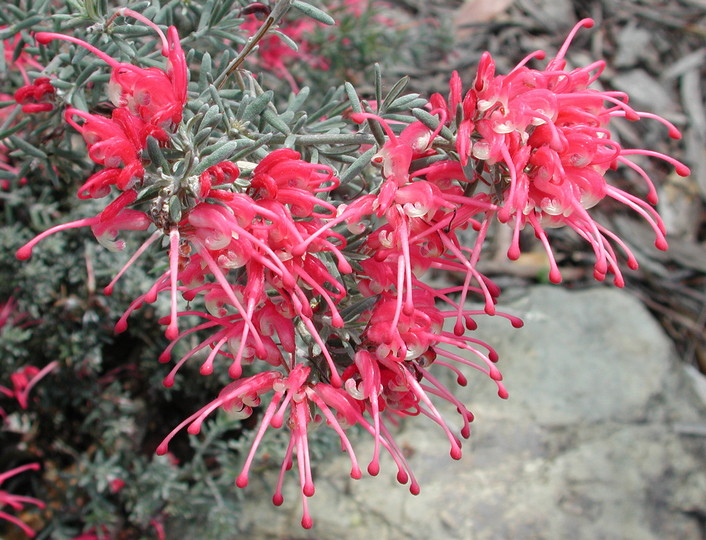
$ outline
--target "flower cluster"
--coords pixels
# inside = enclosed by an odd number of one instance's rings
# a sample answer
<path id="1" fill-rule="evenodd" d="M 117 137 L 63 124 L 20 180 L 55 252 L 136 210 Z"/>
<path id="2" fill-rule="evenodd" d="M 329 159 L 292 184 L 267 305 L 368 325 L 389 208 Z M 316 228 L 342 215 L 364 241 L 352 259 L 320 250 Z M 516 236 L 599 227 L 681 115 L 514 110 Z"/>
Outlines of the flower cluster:
<path id="1" fill-rule="evenodd" d="M 4 91 L 0 92 L 0 101 L 6 102 L 6 106 L 0 107 L 0 125 L 6 126 L 10 122 L 15 109 L 19 106 L 22 113 L 36 113 L 52 111 L 54 107 L 55 90 L 48 77 L 35 77 L 33 81 L 29 70 L 35 70 L 41 72 L 44 68 L 36 58 L 27 51 L 22 36 L 18 34 L 13 37 L 3 40 L 4 62 L 5 69 L 3 75 L 7 80 L 3 84 Z M 15 177 L 20 185 L 26 184 L 26 178 L 18 178 L 20 170 L 9 155 L 10 149 L 0 141 L 0 176 L 0 189 L 5 190 L 10 189 L 11 185 L 9 178 Z M 7 30 L 5 26 L 0 26 L 0 31 Z M 14 95 L 6 92 L 12 92 L 15 87 Z M 18 80 L 12 80 L 12 75 Z"/>
<path id="2" fill-rule="evenodd" d="M 543 70 L 529 69 L 525 64 L 532 58 L 544 58 L 544 52 L 532 54 L 506 75 L 496 75 L 494 62 L 488 52 L 482 56 L 472 88 L 462 98 L 462 85 L 457 73 L 452 76 L 448 101 L 438 94 L 431 98 L 432 103 L 447 110 L 450 118 L 457 122 L 456 151 L 464 167 L 472 159 L 475 167 L 501 178 L 494 183 L 499 189 L 497 218 L 504 222 L 513 222 L 514 233 L 508 256 L 515 260 L 520 254 L 519 231 L 528 223 L 546 247 L 551 266 L 550 279 L 557 284 L 561 278 L 544 229 L 551 227 L 570 227 L 591 244 L 596 257 L 594 276 L 601 281 L 610 273 L 614 274 L 616 286 L 624 283 L 612 241 L 626 252 L 629 268 L 637 268 L 637 262 L 627 246 L 613 233 L 592 219 L 587 210 L 608 196 L 634 210 L 650 224 L 656 235 L 655 246 L 663 250 L 667 248 L 663 222 L 653 207 L 657 202 L 657 192 L 652 182 L 643 169 L 629 158 L 635 154 L 660 158 L 675 166 L 677 174 L 687 177 L 689 169 L 669 156 L 648 150 L 624 148 L 611 137 L 610 122 L 613 118 L 626 118 L 633 121 L 645 118 L 655 119 L 667 126 L 670 137 L 681 138 L 677 128 L 662 118 L 650 113 L 635 111 L 628 103 L 628 96 L 622 92 L 597 90 L 591 87 L 606 66 L 602 60 L 567 72 L 564 57 L 572 38 L 580 28 L 593 26 L 592 19 L 584 19 L 577 24 L 558 53 Z M 619 165 L 629 166 L 644 179 L 648 189 L 647 202 L 607 183 L 605 173 Z"/>
<path id="3" fill-rule="evenodd" d="M 500 289 L 477 269 L 491 222 L 511 222 L 515 233 L 509 257 L 519 256 L 519 230 L 529 223 L 551 254 L 545 227 L 568 226 L 589 242 L 596 255 L 595 275 L 602 280 L 610 272 L 623 284 L 614 243 L 626 250 L 629 267 L 637 263 L 622 241 L 591 218 L 587 210 L 607 195 L 636 211 L 655 228 L 658 248 L 666 248 L 662 223 L 654 208 L 656 193 L 645 172 L 628 157 L 637 154 L 659 157 L 675 165 L 679 174 L 688 174 L 687 167 L 660 153 L 622 148 L 609 134 L 612 118 L 657 118 L 677 137 L 677 128 L 656 116 L 631 109 L 624 94 L 589 88 L 603 69 L 600 62 L 566 72 L 564 56 L 575 31 L 593 23 L 582 20 L 544 70 L 529 69 L 524 61 L 506 76 L 496 75 L 491 57 L 484 54 L 471 89 L 464 96 L 460 76 L 453 74 L 448 99 L 434 94 L 416 116 L 385 115 L 385 103 L 364 104 L 349 92 L 348 135 L 373 147 L 354 145 L 357 156 L 337 169 L 325 159 L 332 147 L 314 151 L 296 143 L 307 118 L 300 115 L 294 129 L 280 128 L 274 108 L 262 91 L 228 107 L 212 85 L 199 96 L 187 92 L 189 73 L 177 32 L 172 26 L 165 34 L 145 17 L 125 8 L 116 13 L 135 18 L 154 29 L 160 38 L 167 68 L 142 68 L 112 58 L 83 40 L 59 33 L 37 32 L 38 43 L 62 40 L 82 46 L 103 60 L 111 69 L 107 93 L 113 108 L 110 117 L 68 107 L 64 119 L 84 137 L 90 159 L 102 168 L 79 187 L 78 198 L 116 197 L 97 216 L 53 227 L 19 249 L 16 256 L 26 260 L 37 242 L 55 231 L 87 225 L 108 249 L 123 249 L 118 231 L 154 229 L 127 266 L 162 237 L 168 246 L 168 264 L 147 291 L 135 298 L 115 327 L 126 331 L 131 314 L 163 293 L 170 297 L 170 313 L 162 319 L 169 343 L 159 360 L 166 363 L 178 357 L 163 383 L 170 387 L 187 362 L 198 359 L 201 375 L 218 373 L 231 379 L 218 396 L 175 427 L 156 450 L 162 455 L 182 429 L 197 435 L 204 421 L 219 410 L 244 419 L 259 411 L 259 426 L 236 483 L 245 488 L 267 429 L 287 427 L 290 437 L 273 500 L 281 505 L 284 476 L 296 460 L 303 506 L 302 526 L 313 525 L 306 500 L 315 493 L 308 433 L 321 423 L 334 430 L 351 462 L 350 476 L 359 479 L 362 469 L 347 430 L 357 425 L 375 441 L 366 472 L 378 475 L 381 453 L 388 452 L 397 467 L 397 479 L 416 494 L 421 489 L 393 433 L 400 418 L 426 416 L 446 434 L 452 459 L 461 458 L 461 439 L 469 436 L 473 415 L 446 382 L 447 378 L 465 386 L 469 372 L 480 372 L 496 386 L 499 397 L 507 397 L 493 347 L 472 336 L 480 315 L 506 317 L 515 328 L 521 320 L 496 310 Z M 607 183 L 605 174 L 621 164 L 643 175 L 650 189 L 648 203 Z M 433 286 L 429 274 L 439 271 L 457 276 L 457 285 Z M 256 133 L 256 116 L 276 130 Z M 463 246 L 460 231 L 474 232 L 473 245 Z M 459 413 L 454 427 L 444 415 L 445 407 Z M 355 195 L 349 184 L 353 176 L 365 187 Z M 188 106 L 205 95 L 217 103 Z M 551 280 L 561 280 L 552 256 Z M 125 267 L 105 289 L 110 294 Z M 249 88 L 241 76 L 236 94 Z M 480 300 L 481 308 L 472 310 L 468 300 Z M 216 129 L 214 145 L 202 147 Z"/>
<path id="4" fill-rule="evenodd" d="M 162 55 L 168 59 L 166 69 L 154 68 L 141 68 L 132 64 L 119 62 L 86 42 L 71 36 L 49 32 L 39 32 L 34 36 L 39 43 L 46 44 L 57 39 L 77 44 L 94 53 L 111 67 L 109 97 L 114 107 L 110 118 L 69 107 L 64 113 L 66 121 L 82 135 L 87 144 L 89 158 L 103 168 L 88 178 L 78 191 L 78 198 L 102 198 L 109 194 L 113 185 L 123 193 L 96 216 L 61 225 L 34 239 L 39 240 L 54 231 L 77 227 L 90 226 L 99 242 L 109 249 L 121 249 L 122 243 L 116 240 L 120 230 L 144 230 L 152 223 L 144 213 L 127 207 L 137 199 L 137 190 L 144 182 L 143 155 L 149 136 L 164 144 L 168 142 L 170 132 L 180 123 L 186 96 L 188 71 L 184 54 L 175 27 L 170 27 L 167 36 L 156 25 L 138 13 L 123 7 L 117 15 L 131 16 L 153 28 L 162 40 Z M 33 241 L 17 253 L 19 258 L 29 258 Z"/>
<path id="5" fill-rule="evenodd" d="M 48 364 L 44 368 L 40 369 L 34 366 L 26 366 L 11 375 L 10 380 L 12 388 L 0 386 L 0 392 L 6 396 L 15 399 L 22 409 L 27 409 L 29 401 L 29 393 L 34 386 L 44 377 L 58 366 L 58 363 L 55 361 Z M 0 407 L 0 417 L 5 413 Z"/>
<path id="6" fill-rule="evenodd" d="M 32 81 L 28 72 L 29 68 L 42 72 L 44 68 L 39 61 L 26 51 L 21 34 L 17 34 L 12 38 L 3 40 L 4 56 L 4 61 L 9 70 L 15 70 L 20 73 L 24 85 L 15 91 L 13 98 L 21 107 L 22 112 L 27 113 L 45 112 L 50 111 L 54 108 L 53 101 L 55 90 L 48 77 L 37 77 Z M 0 30 L 7 28 L 0 26 Z"/>
<path id="7" fill-rule="evenodd" d="M 22 495 L 16 495 L 0 489 L 0 518 L 8 521 L 20 527 L 27 536 L 31 538 L 35 537 L 35 532 L 26 524 L 16 516 L 6 512 L 1 508 L 9 507 L 15 511 L 21 511 L 27 503 L 35 505 L 41 509 L 45 507 L 45 503 L 35 498 Z M 36 462 L 11 469 L 0 474 L 0 486 L 8 479 L 29 470 L 39 471 L 40 467 Z"/>
<path id="8" fill-rule="evenodd" d="M 9 387 L 0 385 L 0 395 L 15 401 L 24 410 L 29 407 L 29 393 L 38 382 L 58 367 L 58 362 L 54 360 L 41 369 L 29 364 L 11 374 Z M 20 495 L 15 495 L 0 489 L 0 518 L 19 526 L 30 539 L 35 536 L 34 531 L 18 517 L 1 509 L 7 506 L 16 512 L 23 510 L 25 504 L 33 504 L 41 509 L 45 507 L 44 502 L 32 497 Z M 33 323 L 26 320 L 26 314 L 17 311 L 17 302 L 11 298 L 0 305 L 0 333 L 6 328 L 11 326 L 22 327 Z M 8 479 L 29 470 L 40 470 L 40 465 L 35 463 L 17 467 L 0 474 L 0 486 Z M 8 415 L 6 411 L 0 406 L 0 420 L 6 422 Z"/>

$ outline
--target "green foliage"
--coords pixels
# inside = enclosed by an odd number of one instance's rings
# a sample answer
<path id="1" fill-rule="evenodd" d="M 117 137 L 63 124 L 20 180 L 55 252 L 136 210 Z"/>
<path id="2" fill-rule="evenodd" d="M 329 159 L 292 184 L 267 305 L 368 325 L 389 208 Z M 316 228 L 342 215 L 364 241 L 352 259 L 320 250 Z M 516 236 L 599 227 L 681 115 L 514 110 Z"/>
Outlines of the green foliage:
<path id="1" fill-rule="evenodd" d="M 43 477 L 27 490 L 49 502 L 47 510 L 34 512 L 40 539 L 66 540 L 86 531 L 120 531 L 130 538 L 155 538 L 155 524 L 165 523 L 178 532 L 199 524 L 192 534 L 207 538 L 231 537 L 238 529 L 239 492 L 232 487 L 253 438 L 258 413 L 244 423 L 220 412 L 197 436 L 177 436 L 167 457 L 156 457 L 153 450 L 169 429 L 215 395 L 228 379 L 224 372 L 201 378 L 188 364 L 172 389 L 163 389 L 162 380 L 170 368 L 155 361 L 166 344 L 157 321 L 168 311 L 162 299 L 143 307 L 124 333 L 116 335 L 113 327 L 131 301 L 144 293 L 165 268 L 159 248 L 148 250 L 118 283 L 109 299 L 101 291 L 137 247 L 129 237 L 126 252 L 112 253 L 97 245 L 88 229 L 73 229 L 45 239 L 30 260 L 20 262 L 13 256 L 18 247 L 48 227 L 98 214 L 106 201 L 76 199 L 76 190 L 97 168 L 87 157 L 84 141 L 62 116 L 67 106 L 108 117 L 113 106 L 107 102 L 109 70 L 105 62 L 78 45 L 58 41 L 39 47 L 30 33 L 42 30 L 65 33 L 87 41 L 113 58 L 143 66 L 164 67 L 161 44 L 149 27 L 118 14 L 107 0 L 36 1 L 11 0 L 0 11 L 0 83 L 7 94 L 0 101 L 0 140 L 7 169 L 0 167 L 0 225 L 0 302 L 17 299 L 17 313 L 27 315 L 0 328 L 0 385 L 10 387 L 9 376 L 28 365 L 42 367 L 55 361 L 59 364 L 30 393 L 29 407 L 24 411 L 14 399 L 0 394 L 0 405 L 5 415 L 0 437 L 0 471 L 35 460 L 43 467 Z M 140 2 L 129 6 L 160 25 L 176 25 L 189 61 L 191 80 L 183 124 L 168 148 L 149 138 L 145 158 L 152 184 L 139 194 L 138 203 L 163 196 L 168 206 L 168 219 L 176 221 L 193 200 L 190 179 L 226 158 L 237 162 L 246 171 L 275 145 L 295 148 L 305 159 L 334 167 L 355 192 L 375 149 L 354 156 L 361 146 L 374 144 L 374 124 L 368 133 L 354 133 L 346 112 L 372 109 L 345 81 L 373 79 L 372 60 L 389 63 L 400 49 L 410 54 L 422 46 L 408 32 L 383 23 L 381 8 L 371 1 L 355 17 L 340 5 L 328 11 L 325 3 L 295 2 L 278 30 L 281 43 L 293 45 L 287 26 L 307 18 L 314 28 L 307 46 L 311 55 L 328 59 L 329 69 L 293 57 L 285 66 L 301 89 L 297 92 L 254 51 L 232 75 L 224 76 L 250 38 L 242 29 L 248 0 Z M 26 82 L 14 63 L 26 52 L 46 68 L 26 65 L 28 77 L 50 76 L 55 92 L 53 110 L 24 115 L 10 96 Z M 391 119 L 424 102 L 417 94 L 404 94 L 405 80 L 398 82 L 381 100 L 383 80 L 376 78 L 380 114 Z M 338 448 L 334 433 L 321 429 L 311 435 L 313 456 Z M 282 429 L 265 437 L 260 454 L 281 456 L 288 441 Z M 280 466 L 264 457 L 257 465 L 258 471 Z M 13 527 L 0 520 L 0 537 Z"/>

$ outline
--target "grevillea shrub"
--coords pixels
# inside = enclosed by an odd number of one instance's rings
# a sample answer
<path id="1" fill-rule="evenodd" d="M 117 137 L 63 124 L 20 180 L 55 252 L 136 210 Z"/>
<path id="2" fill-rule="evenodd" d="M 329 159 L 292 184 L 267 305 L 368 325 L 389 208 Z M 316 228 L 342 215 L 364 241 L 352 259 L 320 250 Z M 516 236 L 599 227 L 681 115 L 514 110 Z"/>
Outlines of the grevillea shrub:
<path id="1" fill-rule="evenodd" d="M 3 110 L 1 161 L 8 193 L 19 188 L 28 174 L 56 179 L 54 190 L 74 189 L 75 201 L 53 209 L 51 221 L 69 210 L 81 216 L 49 227 L 15 249 L 22 262 L 55 247 L 55 234 L 88 227 L 105 250 L 130 253 L 120 264 L 102 251 L 101 279 L 113 263 L 113 278 L 99 283 L 89 251 L 72 262 L 86 277 L 87 301 L 73 300 L 85 331 L 88 313 L 108 318 L 118 334 L 126 334 L 145 317 L 162 325 L 167 344 L 150 367 L 122 358 L 96 380 L 96 388 L 124 390 L 131 376 L 152 388 L 161 377 L 165 394 L 196 388 L 181 419 L 136 422 L 130 429 L 149 433 L 141 447 L 169 457 L 160 470 L 179 470 L 182 460 L 202 460 L 210 444 L 239 440 L 204 469 L 192 467 L 193 483 L 213 481 L 213 470 L 230 471 L 237 487 L 246 489 L 270 430 L 284 434 L 273 501 L 282 504 L 282 487 L 290 468 L 300 485 L 303 527 L 313 526 L 306 500 L 314 494 L 315 432 L 327 431 L 350 460 L 350 477 L 381 474 L 381 454 L 391 456 L 397 480 L 416 495 L 421 488 L 394 434 L 401 418 L 433 423 L 448 439 L 450 458 L 459 459 L 474 416 L 454 393 L 471 375 L 487 379 L 506 398 L 494 348 L 473 335 L 480 316 L 505 317 L 509 331 L 523 322 L 497 308 L 501 289 L 478 270 L 491 223 L 505 224 L 513 230 L 508 258 L 520 257 L 520 230 L 530 228 L 546 249 L 551 282 L 562 281 L 547 230 L 566 227 L 585 240 L 595 257 L 594 278 L 624 285 L 621 267 L 639 264 L 623 240 L 592 218 L 591 208 L 609 198 L 646 221 L 654 232 L 656 249 L 667 249 L 663 223 L 655 208 L 657 191 L 635 156 L 655 157 L 688 176 L 687 166 L 652 150 L 625 148 L 610 134 L 614 119 L 651 122 L 675 139 L 679 130 L 657 115 L 632 109 L 625 93 L 599 89 L 595 83 L 606 65 L 601 60 L 571 69 L 564 58 L 575 34 L 594 22 L 582 19 L 548 61 L 537 51 L 507 73 L 497 73 L 491 55 L 483 54 L 474 77 L 450 72 L 448 90 L 428 97 L 405 93 L 405 78 L 385 91 L 376 71 L 374 95 L 364 99 L 350 82 L 315 94 L 289 71 L 295 58 L 318 71 L 329 65 L 307 33 L 334 21 L 323 10 L 300 1 L 249 5 L 211 1 L 192 8 L 191 17 L 144 4 L 112 10 L 91 2 L 48 19 L 49 3 L 4 28 L 6 76 L 18 86 Z M 90 446 L 74 466 L 93 471 L 80 496 L 96 502 L 132 489 L 127 474 L 153 479 L 162 499 L 133 511 L 129 518 L 163 537 L 163 519 L 180 512 L 179 499 L 192 497 L 171 472 L 158 475 L 146 465 L 118 468 L 120 448 Z M 79 387 L 96 367 L 73 360 L 38 366 L 15 363 L 13 376 L 0 391 L 24 410 L 32 409 L 29 391 L 36 384 L 61 403 L 61 388 L 53 379 Z M 107 517 L 109 510 L 83 519 L 82 537 L 108 537 L 126 523 Z M 644 180 L 646 199 L 610 184 L 608 172 L 628 168 Z M 364 2 L 340 2 L 330 7 L 342 17 L 358 17 L 371 6 Z M 292 92 L 274 92 L 251 68 L 287 80 Z M 354 444 L 364 435 L 375 441 L 372 456 L 357 455 Z M 455 273 L 457 285 L 437 286 L 431 273 Z M 36 499 L 6 495 L 2 502 L 19 511 L 19 503 L 41 504 Z M 438 404 L 445 401 L 457 411 L 456 419 L 443 417 Z M 0 515 L 31 532 L 16 516 L 4 512 Z M 95 286 L 122 298 L 104 300 Z M 36 465 L 5 472 L 2 479 Z M 299 40 L 299 53 L 284 48 Z M 197 370 L 209 384 L 193 380 Z M 8 198 L 8 212 L 20 212 Z M 38 458 L 51 451 L 36 447 Z"/>

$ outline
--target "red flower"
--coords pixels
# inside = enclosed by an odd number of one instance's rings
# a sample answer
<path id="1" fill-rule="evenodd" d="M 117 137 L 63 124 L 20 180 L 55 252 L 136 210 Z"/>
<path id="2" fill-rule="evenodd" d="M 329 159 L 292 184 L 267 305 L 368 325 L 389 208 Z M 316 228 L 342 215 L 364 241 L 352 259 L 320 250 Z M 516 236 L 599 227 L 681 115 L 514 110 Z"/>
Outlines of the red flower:
<path id="1" fill-rule="evenodd" d="M 41 233 L 17 250 L 16 257 L 21 260 L 25 260 L 29 258 L 35 245 L 48 236 L 57 232 L 68 229 L 90 226 L 99 242 L 109 249 L 115 251 L 123 249 L 125 243 L 115 240 L 120 230 L 145 230 L 151 224 L 151 220 L 142 212 L 125 208 L 135 200 L 137 193 L 133 190 L 128 190 L 121 195 L 96 216 L 58 225 Z"/>
<path id="2" fill-rule="evenodd" d="M 11 374 L 10 378 L 12 385 L 12 389 L 0 386 L 0 392 L 9 397 L 14 397 L 17 401 L 22 409 L 27 409 L 29 402 L 28 396 L 30 391 L 37 383 L 58 366 L 58 361 L 53 361 L 43 368 L 41 370 L 34 366 L 27 366 Z"/>
<path id="3" fill-rule="evenodd" d="M 147 135 L 160 135 L 155 128 L 123 108 L 114 109 L 110 119 L 105 117 L 84 112 L 74 108 L 68 108 L 64 114 L 68 123 L 82 134 L 87 144 L 89 157 L 95 162 L 108 168 L 93 175 L 79 190 L 79 197 L 83 198 L 103 196 L 110 192 L 109 185 L 114 184 L 122 191 L 130 188 L 143 177 L 144 172 L 141 161 L 141 152 L 145 148 Z M 83 124 L 78 124 L 74 119 L 74 115 L 84 120 Z"/>
<path id="4" fill-rule="evenodd" d="M 27 536 L 31 538 L 35 537 L 35 532 L 27 525 L 17 517 L 2 510 L 6 505 L 16 511 L 22 511 L 25 504 L 32 504 L 41 509 L 45 508 L 45 504 L 40 500 L 32 497 L 16 495 L 0 490 L 0 519 L 4 519 L 20 527 Z M 20 466 L 0 474 L 0 485 L 9 478 L 28 470 L 39 470 L 40 466 L 36 463 L 32 463 L 26 465 Z"/>
<path id="5" fill-rule="evenodd" d="M 258 55 L 254 61 L 263 68 L 270 70 L 276 75 L 285 79 L 294 91 L 298 90 L 298 85 L 290 71 L 289 67 L 297 60 L 302 60 L 311 66 L 325 70 L 328 66 L 326 59 L 316 54 L 312 44 L 305 38 L 315 30 L 317 26 L 313 20 L 303 18 L 292 21 L 284 21 L 278 30 L 298 44 L 296 51 L 282 41 L 280 37 L 274 34 L 266 35 L 259 43 Z M 256 34 L 261 24 L 254 14 L 250 14 L 245 22 L 241 24 L 241 28 L 252 35 Z"/>
<path id="6" fill-rule="evenodd" d="M 50 101 L 55 96 L 55 90 L 48 77 L 39 77 L 32 84 L 28 84 L 20 88 L 15 92 L 14 97 L 15 101 L 22 106 L 22 111 L 26 113 L 30 113 L 50 111 L 53 109 L 53 105 Z"/>
<path id="7" fill-rule="evenodd" d="M 155 68 L 141 68 L 132 64 L 117 61 L 88 43 L 72 36 L 50 32 L 37 32 L 34 37 L 40 44 L 46 44 L 53 40 L 57 39 L 71 42 L 86 48 L 110 65 L 112 69 L 109 87 L 109 96 L 115 107 L 126 107 L 145 122 L 161 128 L 173 129 L 181 120 L 183 107 L 185 103 L 188 80 L 188 69 L 184 53 L 175 27 L 169 27 L 167 36 L 152 22 L 133 10 L 122 8 L 117 12 L 124 16 L 130 16 L 153 28 L 158 34 L 162 43 L 162 55 L 167 58 L 166 70 Z"/>
<path id="8" fill-rule="evenodd" d="M 627 254 L 629 267 L 638 266 L 629 250 L 614 234 L 595 222 L 586 211 L 606 196 L 621 202 L 642 216 L 655 231 L 657 248 L 666 249 L 665 231 L 661 218 L 651 205 L 657 202 L 656 191 L 647 174 L 629 158 L 634 154 L 660 158 L 675 166 L 678 175 L 687 176 L 690 169 L 669 156 L 648 150 L 622 148 L 611 136 L 608 127 L 612 118 L 623 117 L 633 121 L 642 118 L 656 119 L 666 126 L 671 137 L 680 138 L 679 131 L 667 121 L 651 113 L 639 112 L 629 106 L 627 96 L 621 92 L 601 91 L 590 87 L 604 69 L 603 61 L 566 72 L 564 56 L 576 32 L 582 27 L 592 27 L 593 21 L 585 18 L 575 26 L 560 50 L 543 71 L 524 66 L 532 58 L 544 58 L 544 53 L 540 51 L 527 57 L 507 75 L 496 75 L 494 63 L 488 52 L 481 58 L 474 84 L 462 100 L 463 119 L 459 125 L 456 146 L 462 164 L 472 155 L 494 181 L 500 190 L 498 217 L 503 222 L 514 220 L 514 235 L 508 255 L 512 260 L 519 256 L 519 231 L 526 224 L 531 225 L 547 250 L 551 265 L 550 279 L 555 283 L 561 280 L 545 231 L 547 227 L 569 226 L 590 243 L 596 255 L 595 276 L 603 280 L 608 272 L 614 273 L 616 285 L 622 286 L 623 281 L 612 244 L 618 244 Z M 646 182 L 649 192 L 646 202 L 607 183 L 605 173 L 621 164 L 635 170 Z M 451 112 L 461 102 L 458 77 L 453 75 L 449 103 L 437 95 L 431 102 Z"/>

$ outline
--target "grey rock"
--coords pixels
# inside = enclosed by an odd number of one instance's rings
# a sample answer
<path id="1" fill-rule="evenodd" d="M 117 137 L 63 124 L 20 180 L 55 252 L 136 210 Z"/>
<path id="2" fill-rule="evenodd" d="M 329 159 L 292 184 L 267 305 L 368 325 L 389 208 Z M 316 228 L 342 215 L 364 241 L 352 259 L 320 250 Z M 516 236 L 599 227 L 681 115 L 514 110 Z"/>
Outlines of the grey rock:
<path id="1" fill-rule="evenodd" d="M 615 58 L 612 64 L 615 68 L 625 68 L 634 67 L 640 60 L 654 60 L 655 52 L 653 44 L 653 36 L 651 32 L 645 28 L 639 27 L 634 20 L 622 28 L 618 37 Z"/>
<path id="2" fill-rule="evenodd" d="M 449 538 L 463 540 L 536 539 L 611 540 L 703 539 L 706 510 L 706 436 L 682 427 L 704 424 L 706 409 L 695 388 L 704 384 L 700 373 L 688 372 L 674 357 L 669 340 L 641 304 L 626 292 L 610 289 L 570 292 L 554 287 L 536 287 L 502 307 L 524 318 L 526 326 L 518 331 L 498 317 L 479 320 L 478 336 L 497 347 L 510 398 L 500 401 L 491 382 L 476 374 L 458 394 L 476 414 L 473 432 L 464 447 L 464 458 L 456 463 L 448 457 L 448 442 L 442 432 L 423 418 L 408 418 L 395 438 L 409 452 L 411 465 L 421 484 L 423 493 L 413 497 L 394 480 L 395 467 L 388 459 L 379 477 L 354 481 L 347 477 L 348 463 L 346 456 L 332 456 L 316 468 L 317 494 L 309 500 L 316 525 L 311 531 L 301 530 L 298 486 L 290 476 L 283 507 L 273 508 L 259 489 L 273 489 L 275 472 L 252 483 L 261 486 L 246 495 L 246 511 L 241 519 L 250 539 L 283 539 L 412 540 Z M 372 456 L 372 443 L 362 436 L 355 449 L 362 462 Z"/>
<path id="3" fill-rule="evenodd" d="M 675 108 L 675 100 L 673 95 L 655 78 L 649 74 L 643 69 L 638 68 L 627 71 L 623 71 L 611 78 L 611 86 L 618 90 L 625 92 L 630 96 L 630 104 L 635 107 L 643 108 L 649 111 L 660 111 L 661 114 L 667 114 Z"/>
<path id="4" fill-rule="evenodd" d="M 570 0 L 515 0 L 517 5 L 527 12 L 527 14 L 541 24 L 546 28 L 564 32 L 568 26 L 569 28 L 575 24 L 576 19 L 572 4 Z"/>

